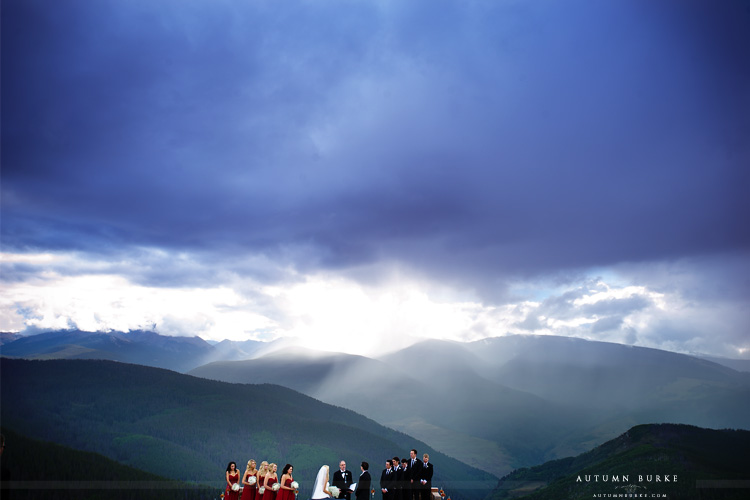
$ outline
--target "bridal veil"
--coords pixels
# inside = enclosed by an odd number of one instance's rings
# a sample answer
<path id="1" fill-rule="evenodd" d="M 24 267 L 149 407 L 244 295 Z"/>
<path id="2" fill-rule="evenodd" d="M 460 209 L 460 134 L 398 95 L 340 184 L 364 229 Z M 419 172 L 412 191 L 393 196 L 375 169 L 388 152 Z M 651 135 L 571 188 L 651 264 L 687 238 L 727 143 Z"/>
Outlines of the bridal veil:
<path id="1" fill-rule="evenodd" d="M 320 469 L 318 473 L 314 484 L 313 491 L 311 499 L 316 500 L 326 499 L 330 498 L 328 494 L 325 493 L 326 485 L 328 481 L 328 465 L 323 465 Z"/>

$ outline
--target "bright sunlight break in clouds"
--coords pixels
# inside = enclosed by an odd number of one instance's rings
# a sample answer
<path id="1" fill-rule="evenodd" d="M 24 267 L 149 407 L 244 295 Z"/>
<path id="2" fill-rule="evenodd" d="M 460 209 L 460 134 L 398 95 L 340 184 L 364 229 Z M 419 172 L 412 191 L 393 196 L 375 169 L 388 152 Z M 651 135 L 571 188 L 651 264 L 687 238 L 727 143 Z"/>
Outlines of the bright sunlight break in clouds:
<path id="1" fill-rule="evenodd" d="M 750 195 L 750 10 L 744 0 L 570 1 L 461 0 L 273 2 L 246 1 L 5 0 L 2 9 L 2 189 L 0 329 L 30 334 L 51 329 L 118 330 L 148 328 L 163 334 L 237 340 L 294 337 L 299 344 L 363 354 L 393 350 L 423 338 L 470 340 L 509 334 L 562 335 L 732 357 L 750 357 Z"/>
<path id="2" fill-rule="evenodd" d="M 66 276 L 41 268 L 37 279 L 8 284 L 2 292 L 0 303 L 4 311 L 16 311 L 3 317 L 2 330 L 22 330 L 28 327 L 39 331 L 74 328 L 90 331 L 153 329 L 167 335 L 197 335 L 210 340 L 270 340 L 281 337 L 295 337 L 301 345 L 357 354 L 380 353 L 398 349 L 427 338 L 472 341 L 490 336 L 525 333 L 572 336 L 692 352 L 711 351 L 711 337 L 702 335 L 692 322 L 707 328 L 717 322 L 699 320 L 706 311 L 695 311 L 679 295 L 654 292 L 642 286 L 611 287 L 600 280 L 587 280 L 575 288 L 560 288 L 542 302 L 525 300 L 498 305 L 431 297 L 428 285 L 395 277 L 377 285 L 364 285 L 343 277 L 315 275 L 285 286 L 255 284 L 252 294 L 243 295 L 234 289 L 248 288 L 248 282 L 239 287 L 227 282 L 210 288 L 189 287 L 169 288 L 136 285 L 117 274 L 88 274 Z M 44 264 L 58 259 L 48 255 L 6 255 L 2 261 Z M 658 333 L 663 324 L 681 325 L 692 338 L 665 338 Z M 741 356 L 739 344 L 734 352 L 724 353 Z"/>

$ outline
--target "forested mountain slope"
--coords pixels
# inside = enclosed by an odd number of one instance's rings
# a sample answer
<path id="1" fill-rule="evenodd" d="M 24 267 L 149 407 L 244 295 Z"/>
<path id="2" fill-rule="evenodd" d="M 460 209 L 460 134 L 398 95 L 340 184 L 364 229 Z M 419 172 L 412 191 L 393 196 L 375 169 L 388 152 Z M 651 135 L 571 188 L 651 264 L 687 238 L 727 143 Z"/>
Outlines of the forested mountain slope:
<path id="1" fill-rule="evenodd" d="M 435 483 L 449 489 L 456 485 L 456 498 L 482 499 L 491 489 L 497 479 L 436 451 L 425 444 L 404 434 L 382 426 L 362 415 L 324 403 L 286 388 L 272 385 L 231 384 L 198 378 L 165 370 L 108 361 L 72 360 L 29 361 L 3 358 L 1 364 L 2 424 L 27 436 L 99 453 L 122 463 L 172 478 L 204 483 L 223 478 L 226 465 L 231 459 L 243 465 L 249 458 L 294 464 L 302 498 L 309 492 L 314 474 L 322 464 L 336 464 L 342 457 L 354 465 L 365 459 L 377 470 L 386 458 L 406 454 L 411 447 L 431 454 L 435 469 Z"/>

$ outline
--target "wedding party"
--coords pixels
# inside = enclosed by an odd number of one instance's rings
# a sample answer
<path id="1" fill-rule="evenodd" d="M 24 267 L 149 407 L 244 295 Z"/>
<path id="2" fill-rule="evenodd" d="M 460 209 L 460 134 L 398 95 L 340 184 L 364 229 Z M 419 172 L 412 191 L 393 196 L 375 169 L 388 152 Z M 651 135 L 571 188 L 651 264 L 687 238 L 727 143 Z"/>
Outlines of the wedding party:
<path id="1" fill-rule="evenodd" d="M 226 469 L 226 486 L 222 498 L 226 500 L 297 500 L 300 490 L 300 483 L 293 478 L 293 465 L 288 463 L 283 467 L 279 476 L 277 464 L 263 460 L 259 466 L 255 459 L 249 459 L 245 470 L 242 474 L 234 461 L 229 462 Z M 433 466 L 425 452 L 420 459 L 416 448 L 409 451 L 409 458 L 400 459 L 396 456 L 385 460 L 385 467 L 381 473 L 378 486 L 382 500 L 430 500 L 432 493 Z M 355 500 L 367 500 L 375 497 L 376 489 L 372 482 L 369 463 L 363 460 L 360 465 L 360 472 L 356 475 L 347 469 L 346 460 L 341 460 L 336 471 L 331 474 L 329 465 L 322 465 L 312 483 L 310 500 L 321 500 L 333 498 L 351 500 L 353 493 Z"/>

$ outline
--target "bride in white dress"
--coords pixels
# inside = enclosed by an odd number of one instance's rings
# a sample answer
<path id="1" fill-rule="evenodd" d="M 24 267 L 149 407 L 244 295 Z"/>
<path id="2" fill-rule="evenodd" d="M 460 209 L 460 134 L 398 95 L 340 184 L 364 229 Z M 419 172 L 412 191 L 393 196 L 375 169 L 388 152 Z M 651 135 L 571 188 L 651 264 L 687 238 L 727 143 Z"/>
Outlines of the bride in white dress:
<path id="1" fill-rule="evenodd" d="M 329 476 L 329 465 L 323 465 L 318 472 L 314 485 L 311 500 L 317 500 L 328 499 L 332 497 L 331 493 L 328 488 Z"/>

